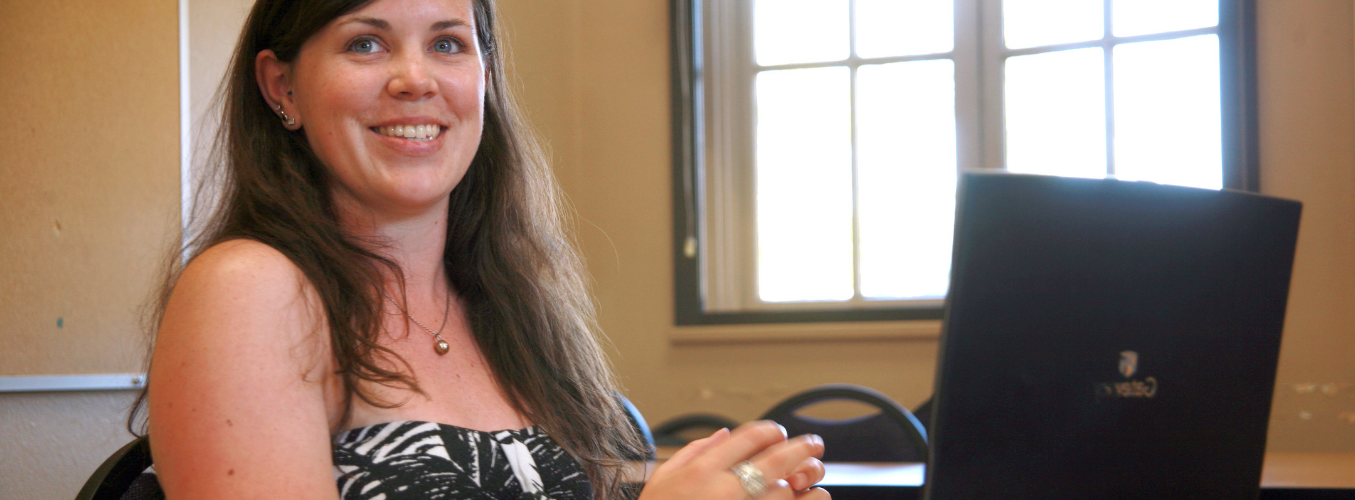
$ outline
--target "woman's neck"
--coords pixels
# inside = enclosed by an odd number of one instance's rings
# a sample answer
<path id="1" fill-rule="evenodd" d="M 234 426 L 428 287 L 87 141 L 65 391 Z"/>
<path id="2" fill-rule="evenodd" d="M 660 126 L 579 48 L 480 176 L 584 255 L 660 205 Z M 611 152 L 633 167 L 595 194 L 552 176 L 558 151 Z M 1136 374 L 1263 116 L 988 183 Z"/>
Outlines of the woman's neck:
<path id="1" fill-rule="evenodd" d="M 404 276 L 406 293 L 429 293 L 439 298 L 447 288 L 444 255 L 448 217 L 446 197 L 428 209 L 415 212 L 399 212 L 379 211 L 366 207 L 347 197 L 337 196 L 336 203 L 341 226 L 360 241 L 371 241 L 377 245 L 368 249 L 392 261 L 398 265 Z M 394 282 L 394 276 L 387 276 L 388 282 Z"/>

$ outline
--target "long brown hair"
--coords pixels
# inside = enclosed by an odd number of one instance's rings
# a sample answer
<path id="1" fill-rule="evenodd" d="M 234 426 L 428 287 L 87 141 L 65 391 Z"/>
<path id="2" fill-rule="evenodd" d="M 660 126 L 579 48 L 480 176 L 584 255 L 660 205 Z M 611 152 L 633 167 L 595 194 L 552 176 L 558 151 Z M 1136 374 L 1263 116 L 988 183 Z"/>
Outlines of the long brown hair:
<path id="1" fill-rule="evenodd" d="M 625 457 L 635 456 L 642 445 L 615 397 L 616 386 L 600 344 L 601 340 L 582 262 L 567 231 L 568 219 L 559 189 L 538 142 L 522 120 L 503 73 L 504 61 L 493 0 L 473 0 L 478 42 L 488 71 L 482 140 L 465 176 L 450 195 L 445 261 L 449 281 L 464 302 L 473 337 L 514 407 L 580 460 L 599 498 L 617 498 Z M 401 403 L 378 400 L 362 382 L 420 390 L 403 359 L 378 343 L 382 315 L 381 266 L 402 277 L 399 266 L 367 249 L 376 242 L 360 241 L 339 226 L 330 190 L 332 180 L 301 131 L 285 130 L 262 96 L 255 81 L 255 54 L 270 48 L 283 63 L 294 60 L 305 41 L 334 19 L 363 6 L 373 0 L 259 0 L 247 20 L 218 99 L 222 106 L 222 123 L 212 156 L 219 169 L 204 176 L 196 198 L 189 249 L 192 258 L 214 244 L 244 237 L 271 245 L 299 267 L 318 293 L 327 320 L 334 359 L 345 389 L 344 413 L 338 425 L 345 427 L 354 396 L 372 405 L 390 408 Z M 155 331 L 182 265 L 175 250 L 152 314 L 151 331 Z M 132 428 L 146 395 L 144 390 L 128 422 Z"/>

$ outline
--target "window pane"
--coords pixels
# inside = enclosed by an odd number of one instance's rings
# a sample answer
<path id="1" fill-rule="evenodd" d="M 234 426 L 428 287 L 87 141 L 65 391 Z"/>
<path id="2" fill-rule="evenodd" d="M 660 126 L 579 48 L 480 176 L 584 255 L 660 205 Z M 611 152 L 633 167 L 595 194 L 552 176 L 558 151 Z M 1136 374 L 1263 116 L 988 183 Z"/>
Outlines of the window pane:
<path id="1" fill-rule="evenodd" d="M 758 290 L 763 301 L 848 300 L 854 295 L 853 262 L 850 95 L 850 73 L 846 67 L 821 68 L 761 72 L 756 79 L 757 122 L 756 147 Z"/>
<path id="2" fill-rule="evenodd" d="M 856 50 L 859 57 L 868 58 L 951 52 L 954 44 L 954 8 L 952 0 L 857 0 L 855 5 L 856 29 Z"/>
<path id="3" fill-rule="evenodd" d="M 1170 40 L 1119 45 L 1114 49 L 1115 135 L 1116 177 L 1123 179 L 1132 179 L 1216 189 L 1222 187 L 1221 107 L 1218 39 L 1215 34 Z"/>
<path id="4" fill-rule="evenodd" d="M 954 89 L 954 64 L 950 59 L 862 66 L 857 77 L 857 158 L 859 205 L 861 294 L 868 298 L 942 298 L 947 290 L 951 253 L 957 164 Z"/>
<path id="5" fill-rule="evenodd" d="M 1116 36 L 1130 36 L 1217 26 L 1219 9 L 1218 0 L 1134 0 L 1113 2 L 1113 31 Z"/>
<path id="6" fill-rule="evenodd" d="M 850 52 L 849 39 L 848 0 L 754 0 L 754 39 L 757 64 L 764 66 L 842 60 L 847 58 Z"/>
<path id="7" fill-rule="evenodd" d="M 1003 12 L 1003 30 L 1006 46 L 1013 49 L 1100 39 L 1104 33 L 1103 0 L 1004 0 L 1002 4 Z"/>
<path id="8" fill-rule="evenodd" d="M 1104 75 L 1103 49 L 1089 48 L 1008 58 L 1005 67 L 1005 84 L 1006 169 L 1016 172 L 1098 178 L 1106 175 Z"/>

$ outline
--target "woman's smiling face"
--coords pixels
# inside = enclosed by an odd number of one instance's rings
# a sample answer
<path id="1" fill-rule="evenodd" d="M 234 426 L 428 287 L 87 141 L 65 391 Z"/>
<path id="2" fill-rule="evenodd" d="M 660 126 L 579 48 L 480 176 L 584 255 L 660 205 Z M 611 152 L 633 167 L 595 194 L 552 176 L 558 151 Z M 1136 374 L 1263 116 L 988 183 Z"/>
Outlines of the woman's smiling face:
<path id="1" fill-rule="evenodd" d="M 443 201 L 464 175 L 479 146 L 483 125 L 486 69 L 478 46 L 472 0 L 378 0 L 336 19 L 309 39 L 284 73 L 279 73 L 283 90 L 278 100 L 291 105 L 313 150 L 333 175 L 336 202 L 343 206 L 353 202 L 368 209 L 395 214 L 420 212 Z M 267 88 L 267 77 L 260 77 Z"/>

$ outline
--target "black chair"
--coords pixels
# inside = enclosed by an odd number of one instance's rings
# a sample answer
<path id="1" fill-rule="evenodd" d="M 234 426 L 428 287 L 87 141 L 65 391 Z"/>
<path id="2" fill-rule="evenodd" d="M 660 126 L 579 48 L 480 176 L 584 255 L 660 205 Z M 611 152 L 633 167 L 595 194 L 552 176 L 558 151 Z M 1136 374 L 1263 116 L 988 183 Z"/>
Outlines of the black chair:
<path id="1" fill-rule="evenodd" d="M 824 461 L 843 462 L 926 462 L 928 454 L 926 432 L 920 421 L 908 410 L 880 392 L 865 387 L 845 384 L 836 384 L 817 387 L 792 396 L 767 412 L 762 418 L 775 421 L 785 427 L 790 436 L 811 433 L 820 435 L 825 443 Z M 798 410 L 817 403 L 843 400 L 857 401 L 875 407 L 879 413 L 837 420 L 823 419 L 795 414 Z"/>
<path id="2" fill-rule="evenodd" d="M 932 424 L 932 417 L 934 396 L 931 396 L 922 403 L 917 406 L 912 412 L 919 420 L 923 426 L 923 428 L 929 431 Z"/>
<path id="3" fill-rule="evenodd" d="M 629 456 L 624 458 L 638 461 L 643 460 L 652 461 L 656 460 L 656 447 L 655 440 L 646 421 L 639 411 L 628 399 L 618 392 L 614 394 L 626 412 L 628 419 L 637 433 L 641 438 L 646 448 L 642 456 Z"/>
<path id="4" fill-rule="evenodd" d="M 733 429 L 738 426 L 738 423 L 729 418 L 713 414 L 697 413 L 699 414 L 688 414 L 673 418 L 653 429 L 653 435 L 654 443 L 658 446 L 681 447 L 692 441 L 682 435 L 694 430 L 707 430 L 713 432 L 721 428 Z"/>
<path id="5" fill-rule="evenodd" d="M 89 478 L 75 498 L 77 500 L 163 500 L 165 497 L 154 474 L 145 472 L 153 463 L 147 436 L 141 436 L 121 448 L 104 461 Z"/>

